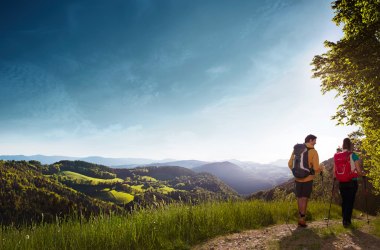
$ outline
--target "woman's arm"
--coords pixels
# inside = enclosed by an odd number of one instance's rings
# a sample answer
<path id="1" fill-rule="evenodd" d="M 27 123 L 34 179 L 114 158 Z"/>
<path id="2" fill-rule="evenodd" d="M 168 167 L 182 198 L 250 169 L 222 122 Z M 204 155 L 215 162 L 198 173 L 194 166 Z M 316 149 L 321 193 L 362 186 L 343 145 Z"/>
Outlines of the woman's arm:
<path id="1" fill-rule="evenodd" d="M 357 171 L 357 173 L 361 176 L 365 175 L 364 174 L 360 165 L 360 160 L 356 160 L 358 161 L 355 161 L 355 167 Z"/>

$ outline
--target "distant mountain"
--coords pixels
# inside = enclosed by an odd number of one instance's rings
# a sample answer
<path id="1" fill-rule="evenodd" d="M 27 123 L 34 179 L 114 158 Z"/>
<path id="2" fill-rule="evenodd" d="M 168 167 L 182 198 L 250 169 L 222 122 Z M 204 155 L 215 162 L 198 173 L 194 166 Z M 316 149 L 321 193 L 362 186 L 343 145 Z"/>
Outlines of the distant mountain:
<path id="1" fill-rule="evenodd" d="M 183 167 L 191 169 L 209 163 L 209 162 L 194 160 L 184 160 L 180 161 L 174 161 L 158 163 L 151 163 L 143 166 L 176 166 Z"/>
<path id="2" fill-rule="evenodd" d="M 9 161 L 13 160 L 18 161 L 29 161 L 33 160 L 41 162 L 43 164 L 50 164 L 63 160 L 76 160 L 80 159 L 77 157 L 59 156 L 55 156 L 35 155 L 28 156 L 22 155 L 0 155 L 0 160 L 4 160 Z"/>
<path id="3" fill-rule="evenodd" d="M 9 160 L 22 161 L 22 160 L 26 161 L 35 160 L 40 162 L 43 164 L 52 164 L 59 161 L 64 160 L 68 160 L 73 161 L 77 160 L 89 162 L 96 164 L 99 164 L 114 167 L 135 167 L 141 165 L 149 164 L 153 162 L 157 162 L 160 163 L 164 162 L 173 161 L 172 159 L 166 159 L 158 161 L 156 160 L 141 158 L 110 158 L 97 156 L 81 157 L 57 156 L 33 155 L 29 156 L 21 155 L 0 155 L 0 160 Z"/>
<path id="4" fill-rule="evenodd" d="M 269 168 L 288 167 L 288 160 L 283 159 L 277 160 L 273 162 L 267 164 L 259 163 L 248 161 L 241 161 L 234 159 L 230 159 L 232 160 L 228 160 L 228 161 L 237 165 L 244 168 L 248 169 L 257 170 L 255 169 Z"/>
<path id="5" fill-rule="evenodd" d="M 141 158 L 108 158 L 96 156 L 92 156 L 88 157 L 81 158 L 78 160 L 94 163 L 113 167 L 116 166 L 120 167 L 121 166 L 128 166 L 128 167 L 141 165 L 146 164 L 148 164 L 153 162 L 156 160 Z M 163 160 L 161 161 L 156 161 L 159 162 L 164 162 L 169 160 Z"/>
<path id="6" fill-rule="evenodd" d="M 278 160 L 277 160 L 273 162 L 269 163 L 272 165 L 274 165 L 282 167 L 288 167 L 288 159 L 280 159 Z"/>
<path id="7" fill-rule="evenodd" d="M 234 163 L 228 161 L 222 162 L 218 162 L 206 164 L 198 167 L 193 168 L 194 171 L 211 173 L 219 178 L 234 189 L 241 195 L 246 195 L 261 190 L 270 188 L 290 178 L 290 173 L 289 169 L 285 169 L 280 167 L 267 164 L 261 164 L 250 162 L 241 162 L 233 159 Z"/>

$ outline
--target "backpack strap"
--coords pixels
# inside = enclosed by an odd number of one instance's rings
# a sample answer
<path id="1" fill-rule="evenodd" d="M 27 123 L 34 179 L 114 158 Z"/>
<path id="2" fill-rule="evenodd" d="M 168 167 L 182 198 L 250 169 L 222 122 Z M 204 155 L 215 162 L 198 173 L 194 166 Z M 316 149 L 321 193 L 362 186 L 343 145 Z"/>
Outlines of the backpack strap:
<path id="1" fill-rule="evenodd" d="M 304 144 L 307 149 L 308 152 L 310 150 L 313 149 L 315 148 L 311 148 L 307 147 L 306 143 L 304 143 Z"/>
<path id="2" fill-rule="evenodd" d="M 307 149 L 307 153 L 308 152 L 311 150 L 315 148 L 310 148 L 306 146 L 306 143 L 305 145 Z M 313 166 L 309 168 L 310 170 L 314 172 L 314 170 Z"/>

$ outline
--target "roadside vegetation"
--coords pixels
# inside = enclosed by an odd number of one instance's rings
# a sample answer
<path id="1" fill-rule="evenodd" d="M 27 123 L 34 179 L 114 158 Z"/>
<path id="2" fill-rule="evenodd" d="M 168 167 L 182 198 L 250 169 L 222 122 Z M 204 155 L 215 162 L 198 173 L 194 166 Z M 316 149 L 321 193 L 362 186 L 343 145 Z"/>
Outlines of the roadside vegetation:
<path id="1" fill-rule="evenodd" d="M 194 245 L 205 241 L 216 236 L 251 229 L 259 228 L 278 223 L 286 223 L 289 211 L 290 223 L 295 223 L 297 212 L 295 202 L 268 202 L 255 200 L 257 201 L 217 202 L 212 202 L 196 205 L 174 204 L 157 208 L 150 208 L 142 209 L 126 215 L 107 215 L 94 217 L 85 222 L 78 220 L 58 220 L 54 223 L 44 223 L 36 225 L 22 227 L 17 229 L 11 226 L 3 227 L 0 236 L 0 249 L 7 249 L 187 249 Z M 326 204 L 318 202 L 311 202 L 307 216 L 311 220 L 320 220 L 325 217 L 328 209 Z M 339 207 L 333 205 L 331 212 L 331 218 L 339 218 L 340 211 Z"/>

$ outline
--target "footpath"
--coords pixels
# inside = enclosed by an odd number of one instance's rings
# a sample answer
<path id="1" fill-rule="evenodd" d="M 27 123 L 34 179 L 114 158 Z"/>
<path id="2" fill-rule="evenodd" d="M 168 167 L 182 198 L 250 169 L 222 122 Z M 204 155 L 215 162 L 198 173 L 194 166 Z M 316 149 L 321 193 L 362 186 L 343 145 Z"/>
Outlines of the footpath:
<path id="1" fill-rule="evenodd" d="M 371 226 L 366 223 L 366 220 L 360 218 L 355 220 L 353 228 L 344 228 L 339 221 L 330 221 L 328 229 L 326 226 L 326 221 L 317 221 L 309 223 L 307 228 L 300 228 L 293 224 L 288 224 L 276 225 L 261 229 L 245 231 L 228 235 L 218 237 L 196 246 L 192 249 L 197 250 L 212 249 L 210 250 L 229 249 L 293 249 L 324 249 L 328 250 L 335 249 L 380 249 L 380 238 L 370 234 Z"/>

